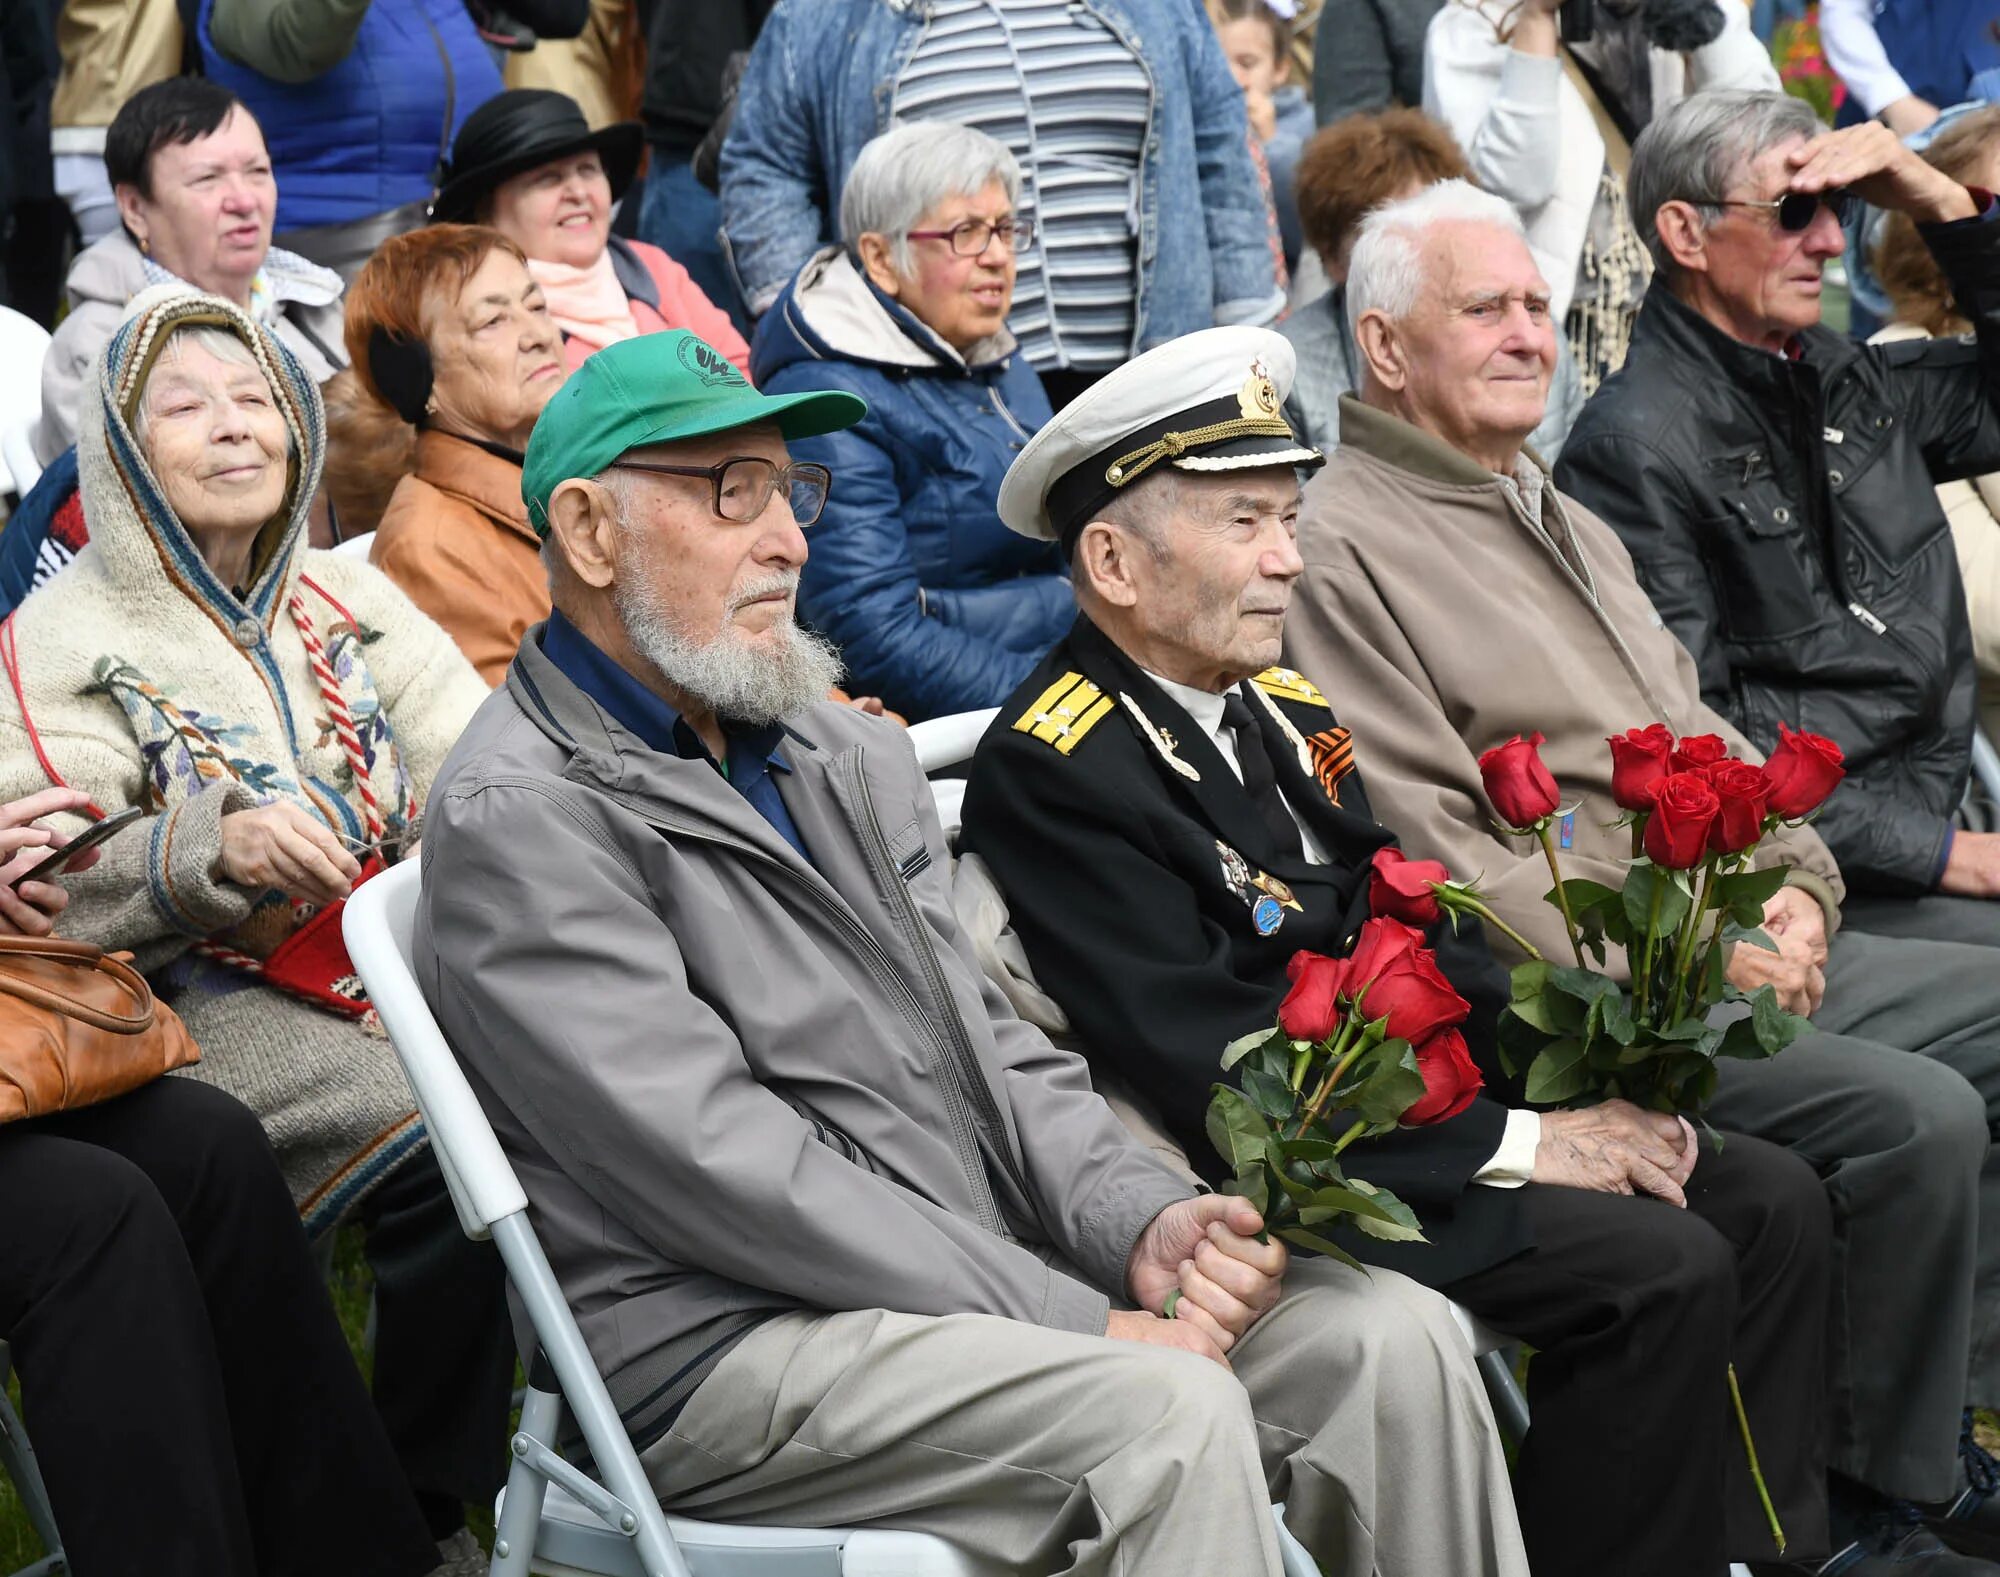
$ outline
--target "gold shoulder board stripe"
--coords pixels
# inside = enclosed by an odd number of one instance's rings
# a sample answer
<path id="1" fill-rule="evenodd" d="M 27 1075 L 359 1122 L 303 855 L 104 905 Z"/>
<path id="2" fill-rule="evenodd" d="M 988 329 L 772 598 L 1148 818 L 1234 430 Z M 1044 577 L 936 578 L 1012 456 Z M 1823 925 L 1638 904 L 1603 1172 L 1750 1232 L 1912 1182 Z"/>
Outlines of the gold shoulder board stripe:
<path id="1" fill-rule="evenodd" d="M 1094 683 L 1070 671 L 1044 690 L 1012 726 L 1014 731 L 1026 733 L 1050 745 L 1066 756 L 1071 753 L 1080 739 L 1112 709 L 1112 702 Z"/>
<path id="2" fill-rule="evenodd" d="M 1275 697 L 1293 702 L 1331 708 L 1330 704 L 1312 683 L 1294 670 L 1281 667 L 1272 667 L 1255 676 L 1252 681 L 1258 688 Z"/>

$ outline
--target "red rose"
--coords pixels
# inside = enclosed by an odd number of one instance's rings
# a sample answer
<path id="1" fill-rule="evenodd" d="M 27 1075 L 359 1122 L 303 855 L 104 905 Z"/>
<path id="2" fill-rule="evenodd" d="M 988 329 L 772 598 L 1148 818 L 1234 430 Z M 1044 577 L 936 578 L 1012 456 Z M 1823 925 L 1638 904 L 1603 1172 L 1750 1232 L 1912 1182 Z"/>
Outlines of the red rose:
<path id="1" fill-rule="evenodd" d="M 1539 748 L 1546 740 L 1538 730 L 1525 740 L 1519 735 L 1481 755 L 1479 765 L 1485 791 L 1504 824 L 1515 829 L 1529 828 L 1552 814 L 1560 804 L 1557 784 L 1539 757 Z"/>
<path id="2" fill-rule="evenodd" d="M 1372 914 L 1390 917 L 1418 926 L 1429 925 L 1440 918 L 1440 908 L 1433 884 L 1449 880 L 1448 870 L 1440 861 L 1411 861 L 1394 845 L 1377 850 L 1371 860 L 1369 899 Z"/>
<path id="3" fill-rule="evenodd" d="M 1356 942 L 1346 961 L 1352 988 L 1356 990 L 1378 976 L 1388 965 L 1406 954 L 1425 947 L 1423 933 L 1393 917 L 1379 916 L 1364 922 Z"/>
<path id="4" fill-rule="evenodd" d="M 1348 961 L 1302 950 L 1294 954 L 1287 966 L 1286 975 L 1293 985 L 1279 1008 L 1279 1022 L 1285 1033 L 1292 1038 L 1317 1042 L 1332 1038 L 1346 1016 L 1346 1007 L 1339 999 L 1348 989 L 1350 966 Z"/>
<path id="5" fill-rule="evenodd" d="M 1719 802 L 1719 811 L 1709 830 L 1709 850 L 1719 854 L 1736 854 L 1752 846 L 1761 838 L 1767 811 L 1768 782 L 1762 769 L 1731 758 L 1708 769 L 1706 777 Z"/>
<path id="6" fill-rule="evenodd" d="M 1387 963 L 1363 987 L 1360 998 L 1362 1014 L 1367 1021 L 1386 1018 L 1385 1034 L 1388 1038 L 1405 1040 L 1416 1046 L 1441 1030 L 1465 1021 L 1471 1005 L 1459 995 L 1437 965 L 1433 952 L 1421 946 L 1403 953 Z"/>
<path id="7" fill-rule="evenodd" d="M 1432 1125 L 1452 1118 L 1468 1107 L 1483 1085 L 1482 1075 L 1470 1056 L 1464 1037 L 1457 1029 L 1444 1029 L 1416 1048 L 1416 1058 L 1426 1086 L 1426 1094 L 1406 1109 L 1399 1122 L 1406 1127 Z"/>
<path id="8" fill-rule="evenodd" d="M 1668 762 L 1674 746 L 1674 736 L 1664 724 L 1654 723 L 1643 729 L 1634 729 L 1608 739 L 1613 762 L 1612 797 L 1621 808 L 1631 811 L 1650 811 L 1654 789 L 1670 770 Z"/>
<path id="9" fill-rule="evenodd" d="M 1721 809 L 1718 796 L 1704 775 L 1694 770 L 1670 774 L 1659 786 L 1644 834 L 1644 850 L 1655 865 L 1671 869 L 1690 869 L 1701 862 L 1707 851 L 1710 829 Z"/>
<path id="10" fill-rule="evenodd" d="M 1728 757 L 1728 748 L 1722 737 L 1712 734 L 1684 736 L 1674 748 L 1671 759 L 1671 770 L 1675 772 L 1699 771 L 1722 762 Z"/>
<path id="11" fill-rule="evenodd" d="M 1770 785 L 1769 810 L 1784 820 L 1799 820 L 1817 808 L 1845 776 L 1841 747 L 1825 737 L 1793 729 L 1779 723 L 1780 742 L 1762 768 Z"/>

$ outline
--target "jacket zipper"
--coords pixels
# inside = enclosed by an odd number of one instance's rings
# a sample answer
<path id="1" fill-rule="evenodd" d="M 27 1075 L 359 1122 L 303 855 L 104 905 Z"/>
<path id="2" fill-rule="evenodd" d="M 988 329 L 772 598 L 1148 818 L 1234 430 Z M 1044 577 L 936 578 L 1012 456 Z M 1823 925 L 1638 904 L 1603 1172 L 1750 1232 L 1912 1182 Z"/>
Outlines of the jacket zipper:
<path id="1" fill-rule="evenodd" d="M 1850 601 L 1847 610 L 1877 636 L 1884 636 L 1889 633 L 1887 625 L 1869 609 L 1857 601 Z"/>
<path id="2" fill-rule="evenodd" d="M 921 917 L 896 866 L 880 828 L 858 753 L 847 758 L 841 769 L 864 814 L 864 840 L 880 881 L 892 892 L 891 903 L 906 924 L 944 1026 L 957 1077 L 947 1081 L 947 1086 L 958 1085 L 961 1104 L 968 1090 L 981 1120 L 992 1136 L 994 1152 L 1022 1200 L 1034 1198 L 1015 1163 L 1002 1116 L 974 1051 Z M 963 1105 L 953 1105 L 955 1126 Z"/>
<path id="3" fill-rule="evenodd" d="M 781 861 L 748 843 L 672 822 L 622 796 L 611 795 L 653 825 L 690 840 L 735 851 L 780 872 L 810 896 L 824 913 L 858 940 L 878 979 L 886 983 L 909 1019 L 935 1048 L 945 1051 L 916 994 L 900 974 L 878 940 L 854 916 Z M 997 1236 L 1008 1238 L 958 1081 L 949 1067 L 933 1069 L 940 1074 L 962 1167 L 971 1186 L 980 1226 Z M 869 803 L 870 830 L 886 850 Z"/>

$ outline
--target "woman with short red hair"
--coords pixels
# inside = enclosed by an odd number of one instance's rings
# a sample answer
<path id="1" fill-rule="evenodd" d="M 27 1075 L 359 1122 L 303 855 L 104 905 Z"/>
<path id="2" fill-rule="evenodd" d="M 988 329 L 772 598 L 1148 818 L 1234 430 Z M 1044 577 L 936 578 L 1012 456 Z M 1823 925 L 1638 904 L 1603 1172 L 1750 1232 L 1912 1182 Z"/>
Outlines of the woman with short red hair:
<path id="1" fill-rule="evenodd" d="M 521 458 L 536 418 L 566 377 L 560 333 L 520 248 L 499 231 L 482 226 L 441 224 L 389 239 L 368 261 L 348 293 L 344 336 L 357 376 L 366 392 L 416 429 L 415 472 L 400 479 L 378 526 L 371 559 L 445 630 L 491 686 L 500 683 L 526 629 L 548 615 L 550 601 L 536 537 L 527 522 L 520 491 Z"/>

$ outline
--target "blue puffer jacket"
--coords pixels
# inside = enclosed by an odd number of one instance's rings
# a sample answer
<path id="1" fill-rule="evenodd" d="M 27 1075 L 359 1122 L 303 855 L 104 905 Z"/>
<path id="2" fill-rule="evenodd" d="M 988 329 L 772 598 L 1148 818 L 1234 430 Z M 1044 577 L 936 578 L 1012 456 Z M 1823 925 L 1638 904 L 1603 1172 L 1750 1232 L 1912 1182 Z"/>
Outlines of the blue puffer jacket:
<path id="1" fill-rule="evenodd" d="M 800 593 L 801 616 L 841 645 L 855 694 L 875 694 L 912 721 L 1000 704 L 1072 624 L 1076 610 L 1057 547 L 1014 535 L 997 518 L 1000 478 L 1027 439 L 1052 415 L 1039 381 L 1004 331 L 963 360 L 902 306 L 874 288 L 841 248 L 818 252 L 761 321 L 752 348 L 752 379 L 766 394 L 845 388 L 866 400 L 869 414 L 852 429 L 788 444 L 794 458 L 827 464 L 835 480 L 822 519 L 812 532 Z"/>
<path id="2" fill-rule="evenodd" d="M 237 96 L 259 122 L 271 156 L 278 196 L 274 229 L 280 234 L 300 228 L 356 220 L 431 197 L 449 99 L 453 135 L 471 110 L 502 90 L 500 75 L 461 0 L 372 0 L 348 56 L 332 69 L 303 83 L 283 83 L 224 57 L 213 45 L 209 22 L 215 0 L 202 0 L 197 20 L 203 73 Z"/>

